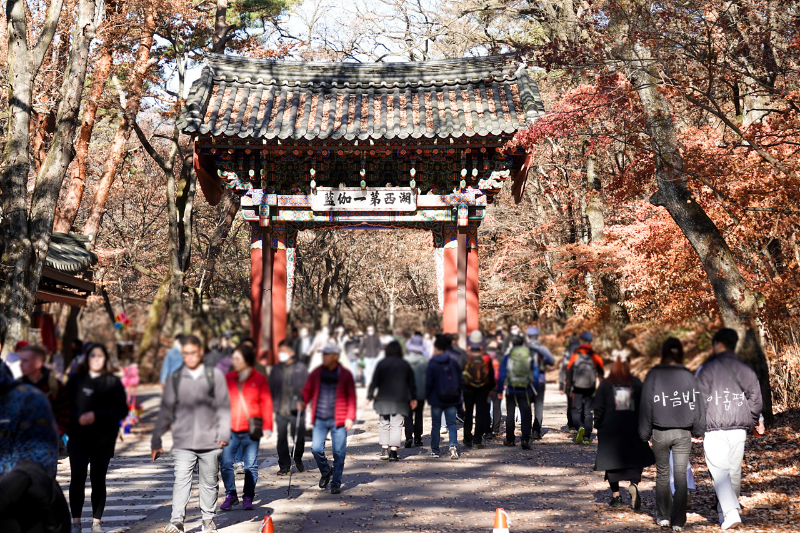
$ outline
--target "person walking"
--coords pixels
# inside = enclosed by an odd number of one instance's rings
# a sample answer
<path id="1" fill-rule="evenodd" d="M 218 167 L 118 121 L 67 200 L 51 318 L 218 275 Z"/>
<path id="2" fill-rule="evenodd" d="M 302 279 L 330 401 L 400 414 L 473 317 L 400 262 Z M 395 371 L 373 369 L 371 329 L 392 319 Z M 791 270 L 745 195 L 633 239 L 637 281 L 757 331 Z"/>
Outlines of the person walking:
<path id="1" fill-rule="evenodd" d="M 619 483 L 624 480 L 629 482 L 628 491 L 631 497 L 631 507 L 637 511 L 641 506 L 641 499 L 638 488 L 644 468 L 655 464 L 655 458 L 648 444 L 639 438 L 639 413 L 642 388 L 642 382 L 631 374 L 627 352 L 621 352 L 616 358 L 609 375 L 599 386 L 593 400 L 594 425 L 597 429 L 598 445 L 594 467 L 594 471 L 605 471 L 605 478 L 612 492 L 612 497 L 608 504 L 614 508 L 623 507 Z"/>
<path id="2" fill-rule="evenodd" d="M 171 426 L 173 441 L 171 455 L 174 461 L 174 482 L 170 523 L 164 528 L 164 533 L 183 533 L 186 509 L 192 490 L 192 475 L 196 465 L 198 469 L 199 485 L 199 500 L 204 532 L 216 532 L 215 518 L 218 493 L 219 464 L 222 450 L 231 439 L 231 415 L 229 394 L 225 376 L 217 369 L 202 365 L 202 343 L 198 337 L 191 335 L 184 339 L 182 347 L 183 366 L 173 373 L 164 387 L 160 409 L 151 440 L 151 455 L 153 462 L 163 453 L 162 436 Z"/>
<path id="3" fill-rule="evenodd" d="M 352 427 L 356 416 L 356 400 L 355 385 L 352 373 L 339 363 L 339 347 L 335 342 L 331 342 L 322 348 L 323 365 L 311 372 L 302 391 L 302 400 L 298 401 L 297 408 L 302 411 L 310 403 L 313 428 L 311 450 L 320 472 L 319 488 L 324 489 L 330 484 L 332 494 L 340 494 L 342 477 L 346 455 L 347 433 Z M 325 442 L 329 434 L 331 438 L 333 461 L 333 468 L 325 456 Z"/>
<path id="4" fill-rule="evenodd" d="M 403 422 L 417 406 L 417 393 L 415 377 L 413 370 L 409 363 L 404 360 L 401 346 L 398 341 L 392 341 L 385 347 L 385 357 L 377 365 L 368 389 L 367 399 L 374 402 L 374 407 L 379 417 L 379 443 L 381 447 L 380 459 L 384 460 L 399 461 L 398 449 L 401 444 Z"/>
<path id="5" fill-rule="evenodd" d="M 56 376 L 54 372 L 45 366 L 46 352 L 41 346 L 27 345 L 20 351 L 20 368 L 22 375 L 18 381 L 32 386 L 43 392 L 48 399 L 58 427 L 59 436 L 65 435 L 67 431 L 69 422 L 69 403 L 66 393 L 66 387 Z"/>
<path id="6" fill-rule="evenodd" d="M 700 391 L 705 400 L 706 430 L 703 440 L 704 454 L 718 502 L 717 511 L 722 530 L 738 527 L 741 522 L 739 501 L 742 463 L 747 432 L 757 425 L 759 433 L 763 433 L 762 398 L 758 377 L 752 369 L 737 358 L 734 350 L 738 341 L 736 330 L 725 328 L 718 331 L 712 339 L 712 354 L 698 370 L 697 379 Z M 682 472 L 676 463 L 676 473 Z"/>
<path id="7" fill-rule="evenodd" d="M 379 357 L 383 349 L 383 345 L 379 337 L 376 333 L 374 326 L 371 325 L 367 327 L 366 335 L 362 338 L 359 353 L 364 362 L 364 384 L 367 388 L 372 381 L 374 371 Z"/>
<path id="8" fill-rule="evenodd" d="M 230 439 L 223 449 L 220 466 L 222 478 L 226 493 L 226 499 L 219 507 L 226 512 L 239 503 L 235 482 L 234 460 L 239 450 L 245 467 L 243 497 L 243 510 L 253 510 L 253 502 L 258 475 L 257 455 L 261 437 L 269 438 L 273 427 L 272 420 L 273 404 L 267 380 L 264 376 L 254 370 L 256 359 L 254 350 L 245 344 L 234 349 L 231 358 L 232 371 L 226 375 L 226 379 L 230 401 L 231 425 Z"/>
<path id="9" fill-rule="evenodd" d="M 273 398 L 273 405 L 275 413 L 275 425 L 277 433 L 278 475 L 282 476 L 289 474 L 291 470 L 292 460 L 288 443 L 288 435 L 290 430 L 295 446 L 293 459 L 298 472 L 304 472 L 305 468 L 302 460 L 305 448 L 305 411 L 298 411 L 296 405 L 302 397 L 302 390 L 308 378 L 308 370 L 304 363 L 296 359 L 296 355 L 289 341 L 285 340 L 280 342 L 278 352 L 279 364 L 272 368 L 269 379 L 269 385 Z"/>
<path id="10" fill-rule="evenodd" d="M 491 406 L 491 424 L 484 436 L 486 439 L 492 439 L 500 435 L 502 422 L 502 396 L 495 387 L 490 391 L 489 398 Z M 493 340 L 489 342 L 484 352 L 489 356 L 491 360 L 495 383 L 499 382 L 499 370 L 502 360 L 500 353 L 500 343 Z M 502 333 L 499 329 L 500 335 L 502 338 Z"/>
<path id="11" fill-rule="evenodd" d="M 483 448 L 483 436 L 490 431 L 489 398 L 490 393 L 495 387 L 495 377 L 491 359 L 484 351 L 484 339 L 482 334 L 478 329 L 470 333 L 467 342 L 467 360 L 462 374 L 463 378 L 463 396 L 465 408 L 463 439 L 464 445 L 468 448 L 475 447 L 479 449 Z M 474 436 L 472 435 L 474 410 L 475 431 Z"/>
<path id="12" fill-rule="evenodd" d="M 666 528 L 672 526 L 673 531 L 682 531 L 685 525 L 688 494 L 686 472 L 691 452 L 691 436 L 702 437 L 705 431 L 705 405 L 695 376 L 683 366 L 684 351 L 681 342 L 675 338 L 669 338 L 663 343 L 661 362 L 649 371 L 643 384 L 639 417 L 639 435 L 642 441 L 651 440 L 656 462 L 656 495 L 657 513 L 656 520 L 659 526 Z M 670 450 L 673 456 L 675 493 L 673 497 L 670 485 Z"/>
<path id="13" fill-rule="evenodd" d="M 524 345 L 524 338 L 518 334 L 512 338 L 512 348 L 502 361 L 499 372 L 499 378 L 497 386 L 498 396 L 502 399 L 505 393 L 506 407 L 506 435 L 504 446 L 515 447 L 515 410 L 519 406 L 521 418 L 521 445 L 523 449 L 530 450 L 530 440 L 532 425 L 532 414 L 531 407 L 535 391 L 534 384 L 538 382 L 538 372 L 537 360 L 533 355 L 528 347 Z"/>
<path id="14" fill-rule="evenodd" d="M 102 533 L 101 521 L 106 502 L 106 477 L 110 461 L 114 453 L 120 422 L 128 413 L 126 392 L 119 378 L 112 374 L 110 358 L 104 345 L 94 344 L 87 351 L 86 355 L 67 384 L 66 393 L 69 409 L 68 441 L 67 445 L 70 467 L 69 502 L 73 520 L 72 533 L 81 533 L 81 516 L 85 498 L 87 472 L 91 479 L 92 533 Z"/>
<path id="15" fill-rule="evenodd" d="M 545 370 L 548 365 L 555 365 L 555 359 L 547 347 L 540 343 L 539 338 L 540 332 L 538 328 L 533 326 L 528 328 L 526 332 L 527 338 L 527 346 L 532 352 L 537 361 L 537 366 L 539 370 L 538 379 L 536 383 L 536 393 L 534 396 L 534 416 L 531 436 L 533 440 L 541 440 L 544 402 L 546 383 L 546 379 Z"/>
<path id="16" fill-rule="evenodd" d="M 581 343 L 573 352 L 567 365 L 567 386 L 571 394 L 571 410 L 574 427 L 578 428 L 574 441 L 578 444 L 589 444 L 592 432 L 592 416 L 591 409 L 592 399 L 596 389 L 598 379 L 602 380 L 604 371 L 602 358 L 593 350 L 591 345 L 593 338 L 591 332 L 585 331 L 579 337 Z"/>
<path id="17" fill-rule="evenodd" d="M 565 394 L 567 401 L 566 417 L 567 419 L 567 431 L 577 431 L 577 428 L 575 428 L 572 416 L 572 399 L 571 392 L 568 387 L 567 370 L 567 366 L 575 349 L 581 344 L 577 336 L 572 336 L 568 339 L 566 348 L 559 364 L 559 375 L 558 379 L 560 391 Z"/>
<path id="18" fill-rule="evenodd" d="M 462 385 L 461 370 L 458 365 L 448 353 L 451 342 L 449 335 L 437 335 L 434 345 L 434 355 L 428 365 L 426 372 L 426 398 L 431 408 L 432 423 L 431 436 L 431 457 L 436 458 L 440 457 L 440 431 L 443 413 L 449 435 L 449 453 L 452 460 L 458 460 L 456 416 L 457 406 L 460 402 Z"/>
<path id="19" fill-rule="evenodd" d="M 164 388 L 169 377 L 173 373 L 183 365 L 182 348 L 186 336 L 182 334 L 179 334 L 175 336 L 172 348 L 166 352 L 162 365 L 159 382 L 162 388 Z"/>
<path id="20" fill-rule="evenodd" d="M 410 449 L 413 445 L 419 447 L 423 445 L 422 436 L 426 386 L 425 380 L 428 363 L 427 350 L 423 337 L 416 333 L 406 343 L 406 354 L 404 358 L 411 367 L 414 374 L 416 394 L 412 399 L 416 400 L 416 406 L 412 409 L 410 414 L 404 418 L 405 436 L 405 447 Z"/>

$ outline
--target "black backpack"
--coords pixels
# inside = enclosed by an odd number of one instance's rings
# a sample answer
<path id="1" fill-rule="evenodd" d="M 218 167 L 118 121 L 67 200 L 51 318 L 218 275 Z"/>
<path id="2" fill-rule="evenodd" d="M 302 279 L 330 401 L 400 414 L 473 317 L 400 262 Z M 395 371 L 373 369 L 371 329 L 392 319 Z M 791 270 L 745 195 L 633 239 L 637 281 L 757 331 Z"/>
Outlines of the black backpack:
<path id="1" fill-rule="evenodd" d="M 580 350 L 576 352 L 578 356 L 571 368 L 572 384 L 573 388 L 588 389 L 594 388 L 596 384 L 597 371 L 593 359 L 593 352 L 589 351 Z"/>
<path id="2" fill-rule="evenodd" d="M 460 379 L 459 370 L 455 362 L 449 359 L 447 363 L 438 363 L 444 367 L 442 373 L 437 381 L 437 386 L 436 393 L 439 400 L 444 403 L 457 403 L 460 399 Z"/>

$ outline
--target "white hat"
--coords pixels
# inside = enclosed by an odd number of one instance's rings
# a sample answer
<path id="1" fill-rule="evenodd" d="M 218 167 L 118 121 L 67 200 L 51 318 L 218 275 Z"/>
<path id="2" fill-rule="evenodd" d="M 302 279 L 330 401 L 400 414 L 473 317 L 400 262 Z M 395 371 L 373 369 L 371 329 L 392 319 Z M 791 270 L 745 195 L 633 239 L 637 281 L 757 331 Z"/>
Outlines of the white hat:
<path id="1" fill-rule="evenodd" d="M 323 354 L 337 354 L 337 356 L 340 352 L 340 349 L 338 344 L 334 342 L 327 342 L 323 348 L 322 351 Z"/>

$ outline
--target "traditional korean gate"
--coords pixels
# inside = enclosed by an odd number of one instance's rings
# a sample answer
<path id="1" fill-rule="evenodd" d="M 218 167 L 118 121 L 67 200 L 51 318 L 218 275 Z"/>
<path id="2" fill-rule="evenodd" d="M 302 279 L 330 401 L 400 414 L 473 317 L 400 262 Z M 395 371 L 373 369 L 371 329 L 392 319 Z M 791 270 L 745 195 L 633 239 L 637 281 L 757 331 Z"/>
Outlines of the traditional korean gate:
<path id="1" fill-rule="evenodd" d="M 444 331 L 458 334 L 464 343 L 467 331 L 478 327 L 478 253 L 477 230 L 489 204 L 508 178 L 513 178 L 515 199 L 521 197 L 530 160 L 525 154 L 503 154 L 498 151 L 518 130 L 525 128 L 545 111 L 537 88 L 524 67 L 514 64 L 511 55 L 413 63 L 315 63 L 250 59 L 208 54 L 200 79 L 193 85 L 181 122 L 182 130 L 194 138 L 194 163 L 204 195 L 213 206 L 219 202 L 224 186 L 240 194 L 243 219 L 252 223 L 251 266 L 252 337 L 259 342 L 259 359 L 273 364 L 278 342 L 285 337 L 294 280 L 294 258 L 298 231 L 328 227 L 365 228 L 389 227 L 422 229 L 431 231 Z"/>

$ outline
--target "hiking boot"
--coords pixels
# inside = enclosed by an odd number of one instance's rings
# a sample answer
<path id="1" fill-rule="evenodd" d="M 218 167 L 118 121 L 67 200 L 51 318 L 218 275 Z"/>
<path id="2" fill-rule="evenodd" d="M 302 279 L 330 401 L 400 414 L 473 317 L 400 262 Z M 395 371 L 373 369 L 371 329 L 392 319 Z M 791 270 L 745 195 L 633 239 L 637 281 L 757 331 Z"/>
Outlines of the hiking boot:
<path id="1" fill-rule="evenodd" d="M 521 448 L 524 450 L 530 450 L 531 448 L 530 442 L 529 439 L 522 439 L 521 442 Z"/>
<path id="2" fill-rule="evenodd" d="M 398 452 L 397 450 L 390 450 L 389 453 L 388 459 L 390 462 L 394 462 L 399 461 L 399 457 Z"/>
<path id="3" fill-rule="evenodd" d="M 303 463 L 302 459 L 297 458 L 299 459 L 295 459 L 295 466 L 297 470 L 298 473 L 301 473 L 305 471 L 304 463 Z"/>
<path id="4" fill-rule="evenodd" d="M 236 475 L 243 475 L 245 474 L 245 470 L 244 463 L 242 462 L 235 462 L 234 465 L 234 470 Z"/>
<path id="5" fill-rule="evenodd" d="M 82 529 L 81 524 L 80 522 L 75 523 L 74 521 L 71 525 L 70 533 L 82 533 Z M 182 533 L 182 529 L 181 532 Z"/>
<path id="6" fill-rule="evenodd" d="M 246 496 L 244 497 L 243 498 L 243 505 L 242 509 L 245 510 L 251 510 L 255 509 L 253 507 L 252 498 Z"/>
<path id="7" fill-rule="evenodd" d="M 336 495 L 341 494 L 341 487 L 337 486 L 332 486 L 331 489 L 331 494 Z"/>
<path id="8" fill-rule="evenodd" d="M 631 483 L 628 488 L 631 498 L 631 509 L 637 510 L 641 508 L 641 498 L 638 489 L 637 485 Z"/>
<path id="9" fill-rule="evenodd" d="M 533 431 L 532 434 L 531 438 L 534 440 L 541 440 L 542 438 L 540 431 Z"/>
<path id="10" fill-rule="evenodd" d="M 405 440 L 405 448 L 412 448 L 414 443 L 413 439 L 409 439 L 411 438 Z"/>
<path id="11" fill-rule="evenodd" d="M 289 474 L 290 472 L 290 468 L 280 468 L 276 475 L 281 476 L 285 476 Z"/>
<path id="12" fill-rule="evenodd" d="M 381 450 L 380 455 L 380 459 L 383 460 L 388 460 L 390 456 L 388 447 L 382 447 Z"/>
<path id="13" fill-rule="evenodd" d="M 233 506 L 238 504 L 239 502 L 237 495 L 233 494 L 227 494 L 224 502 L 220 506 L 220 510 L 226 511 L 230 510 Z"/>
<path id="14" fill-rule="evenodd" d="M 171 522 L 164 528 L 164 533 L 184 533 L 184 527 L 183 523 L 177 522 Z M 74 530 L 70 533 L 76 533 Z M 79 528 L 78 532 L 81 530 Z M 74 523 L 73 526 L 74 528 Z"/>
<path id="15" fill-rule="evenodd" d="M 324 489 L 327 487 L 332 477 L 332 470 L 326 475 L 321 476 L 319 483 L 319 488 Z"/>
<path id="16" fill-rule="evenodd" d="M 585 432 L 585 428 L 581 427 L 580 427 L 577 432 L 575 439 L 575 443 L 579 444 L 583 444 L 584 440 L 583 439 Z"/>
<path id="17" fill-rule="evenodd" d="M 458 455 L 457 447 L 453 446 L 451 447 L 450 448 L 450 459 L 453 460 L 458 460 L 459 458 L 459 453 Z"/>
<path id="18" fill-rule="evenodd" d="M 510 441 L 506 439 L 504 439 L 503 446 L 510 447 L 512 447 L 516 445 L 514 440 Z"/>
<path id="19" fill-rule="evenodd" d="M 621 498 L 621 496 L 613 496 L 610 501 L 608 505 L 612 508 L 620 508 L 624 507 L 624 504 Z"/>
<path id="20" fill-rule="evenodd" d="M 217 533 L 217 528 L 213 520 L 209 519 L 210 520 L 203 520 L 202 530 L 202 533 Z"/>
<path id="21" fill-rule="evenodd" d="M 432 458 L 438 458 L 440 457 L 439 452 L 431 451 L 429 456 Z"/>
<path id="22" fill-rule="evenodd" d="M 93 520 L 91 529 L 91 533 L 103 533 L 103 528 L 102 530 L 101 522 L 94 521 Z"/>
<path id="23" fill-rule="evenodd" d="M 422 447 L 423 446 L 423 442 L 421 438 L 419 439 L 415 439 L 414 442 L 414 446 L 418 447 Z"/>

